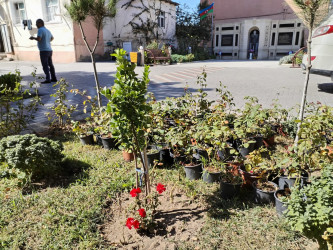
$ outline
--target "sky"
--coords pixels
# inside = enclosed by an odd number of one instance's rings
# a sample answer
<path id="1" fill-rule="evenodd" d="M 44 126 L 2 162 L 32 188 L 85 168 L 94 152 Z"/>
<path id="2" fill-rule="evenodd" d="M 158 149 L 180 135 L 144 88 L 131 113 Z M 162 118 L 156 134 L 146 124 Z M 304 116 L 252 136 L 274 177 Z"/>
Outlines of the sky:
<path id="1" fill-rule="evenodd" d="M 189 6 L 191 10 L 192 9 L 196 9 L 197 6 L 200 2 L 200 0 L 173 0 L 173 1 L 178 3 L 182 5 L 185 4 Z"/>

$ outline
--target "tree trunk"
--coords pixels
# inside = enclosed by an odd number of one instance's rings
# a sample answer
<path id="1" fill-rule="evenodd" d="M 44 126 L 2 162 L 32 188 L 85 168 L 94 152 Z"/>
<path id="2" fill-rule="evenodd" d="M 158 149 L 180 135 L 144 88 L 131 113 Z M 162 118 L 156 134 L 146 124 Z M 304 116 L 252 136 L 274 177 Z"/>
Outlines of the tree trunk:
<path id="1" fill-rule="evenodd" d="M 89 54 L 91 55 L 91 58 L 93 66 L 94 71 L 94 75 L 96 86 L 97 95 L 97 99 L 99 107 L 99 110 L 101 110 L 101 101 L 100 86 L 97 73 L 96 64 L 95 59 L 93 54 Z"/>
<path id="2" fill-rule="evenodd" d="M 306 74 L 304 83 L 303 94 L 300 108 L 299 115 L 299 122 L 297 126 L 297 131 L 295 140 L 294 145 L 297 147 L 299 139 L 299 135 L 301 126 L 304 118 L 304 113 L 306 101 L 308 85 L 309 81 L 310 73 L 311 67 L 312 69 L 311 56 L 311 51 L 312 37 L 312 33 L 313 29 L 311 27 L 309 30 L 309 36 L 307 44 L 308 54 L 307 53 L 308 62 L 307 60 Z"/>

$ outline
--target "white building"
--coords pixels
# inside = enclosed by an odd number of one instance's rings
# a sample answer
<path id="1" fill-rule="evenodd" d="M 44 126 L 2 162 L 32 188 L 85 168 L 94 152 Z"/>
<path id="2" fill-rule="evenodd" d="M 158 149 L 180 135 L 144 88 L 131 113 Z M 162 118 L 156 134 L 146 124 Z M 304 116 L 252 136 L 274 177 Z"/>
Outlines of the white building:
<path id="1" fill-rule="evenodd" d="M 72 62 L 76 61 L 89 60 L 89 53 L 85 45 L 78 25 L 72 22 L 63 4 L 68 4 L 71 0 L 0 0 L 0 54 L 12 57 L 18 60 L 39 61 L 39 53 L 36 45 L 36 41 L 29 40 L 29 36 L 36 36 L 37 30 L 35 23 L 38 18 L 43 19 L 46 27 L 50 30 L 55 39 L 52 43 L 52 47 L 54 52 L 53 59 L 56 62 Z M 100 40 L 95 53 L 100 57 L 110 58 L 109 54 L 115 47 L 123 47 L 129 51 L 136 51 L 138 46 L 146 44 L 147 40 L 152 40 L 157 39 L 164 42 L 172 42 L 175 36 L 176 18 L 176 6 L 178 5 L 170 0 L 119 0 L 117 4 L 117 13 L 115 19 L 107 19 L 102 31 L 100 33 Z M 83 25 L 89 45 L 95 44 L 97 31 L 88 17 Z"/>

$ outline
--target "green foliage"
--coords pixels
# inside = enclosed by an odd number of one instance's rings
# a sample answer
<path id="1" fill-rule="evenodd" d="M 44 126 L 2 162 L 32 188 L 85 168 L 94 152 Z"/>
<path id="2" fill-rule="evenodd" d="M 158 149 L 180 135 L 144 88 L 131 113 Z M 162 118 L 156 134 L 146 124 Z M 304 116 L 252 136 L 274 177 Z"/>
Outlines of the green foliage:
<path id="1" fill-rule="evenodd" d="M 176 14 L 177 15 L 176 24 L 176 35 L 178 43 L 178 49 L 179 49 L 178 53 L 183 54 L 188 54 L 188 48 L 191 47 L 192 53 L 196 54 L 198 50 L 199 44 L 201 42 L 210 40 L 211 32 L 211 17 L 209 16 L 201 21 L 198 12 L 194 13 L 187 11 L 186 5 L 184 6 L 178 6 Z M 198 6 L 198 10 L 208 6 L 207 0 L 206 2 L 202 3 Z"/>
<path id="2" fill-rule="evenodd" d="M 15 74 L 11 73 L 10 73 L 3 75 L 0 76 L 0 96 L 1 94 L 1 93 L 4 89 L 13 90 L 16 88 L 17 84 L 21 82 L 22 78 L 19 73 L 18 70 Z"/>
<path id="3" fill-rule="evenodd" d="M 72 0 L 69 5 L 65 4 L 65 8 L 66 8 L 72 20 L 79 23 L 84 21 L 89 15 L 93 18 L 95 26 L 98 30 L 102 26 L 104 18 L 109 17 L 114 17 L 116 14 L 116 0 L 111 0 L 106 4 L 106 0 Z"/>
<path id="4" fill-rule="evenodd" d="M 158 49 L 159 47 L 159 45 L 157 41 L 156 40 L 150 43 L 146 46 L 146 49 Z"/>
<path id="5" fill-rule="evenodd" d="M 295 54 L 289 54 L 291 55 L 287 55 L 281 58 L 280 57 L 279 64 L 279 65 L 284 64 L 291 64 L 292 62 L 292 60 Z"/>
<path id="6" fill-rule="evenodd" d="M 174 62 L 180 63 L 185 62 L 190 62 L 194 60 L 195 56 L 193 54 L 181 55 L 176 54 L 172 54 L 171 57 L 171 61 Z"/>
<path id="7" fill-rule="evenodd" d="M 306 236 L 310 238 L 315 238 L 318 242 L 320 246 L 320 249 L 327 249 L 327 245 L 322 237 L 327 230 L 332 230 L 333 224 L 333 171 L 333 164 L 326 166 L 323 170 L 321 176 L 312 180 L 311 184 L 306 186 L 301 189 L 294 189 L 291 195 L 291 198 L 288 203 L 288 211 L 285 215 L 290 226 L 291 225 L 293 229 L 301 232 Z M 332 237 L 329 243 L 332 247 Z"/>
<path id="8" fill-rule="evenodd" d="M 117 59 L 117 72 L 115 76 L 116 78 L 112 90 L 105 88 L 102 92 L 109 100 L 106 111 L 112 115 L 112 119 L 110 121 L 110 126 L 114 137 L 118 138 L 122 148 L 133 150 L 138 155 L 141 150 L 146 146 L 145 135 L 145 130 L 150 119 L 151 106 L 147 104 L 147 97 L 146 97 L 149 80 L 149 66 L 145 66 L 142 79 L 138 78 L 134 70 L 137 65 L 129 63 L 125 57 L 126 51 L 120 48 L 114 55 Z"/>
<path id="9" fill-rule="evenodd" d="M 68 87 L 70 86 L 68 82 L 63 78 L 61 78 L 57 83 L 53 85 L 53 87 L 58 86 L 58 87 L 55 93 L 50 95 L 51 97 L 55 97 L 56 98 L 54 102 L 53 106 L 52 106 L 48 108 L 52 110 L 52 112 L 47 112 L 46 115 L 51 123 L 51 125 L 55 126 L 64 127 L 65 125 L 70 123 L 71 114 L 77 109 L 77 105 L 72 105 L 68 104 L 67 93 L 69 92 Z"/>
<path id="10" fill-rule="evenodd" d="M 59 166 L 62 160 L 63 156 L 62 152 L 63 148 L 61 143 L 45 138 L 38 137 L 35 135 L 30 134 L 26 135 L 20 135 L 10 136 L 3 138 L 0 142 L 0 162 L 7 163 L 9 168 L 15 168 L 20 170 L 24 172 L 29 175 L 32 174 L 44 174 L 51 173 L 56 170 Z"/>
<path id="11" fill-rule="evenodd" d="M 35 81 L 30 82 L 29 86 L 30 87 L 24 90 L 20 82 L 22 78 L 19 71 L 16 71 L 14 75 L 10 73 L 0 77 L 0 121 L 0 138 L 10 135 L 17 134 L 23 130 L 34 117 L 34 113 L 38 110 L 39 105 L 41 105 L 41 101 L 38 95 L 37 89 Z M 35 71 L 31 75 L 35 78 Z M 25 101 L 26 98 L 30 98 L 29 101 Z"/>

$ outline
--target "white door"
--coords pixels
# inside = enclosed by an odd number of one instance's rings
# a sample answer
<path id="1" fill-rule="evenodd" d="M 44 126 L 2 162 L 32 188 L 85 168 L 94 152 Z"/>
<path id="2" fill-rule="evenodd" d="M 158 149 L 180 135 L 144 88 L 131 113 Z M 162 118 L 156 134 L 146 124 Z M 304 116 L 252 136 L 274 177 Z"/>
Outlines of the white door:
<path id="1" fill-rule="evenodd" d="M 1 26 L 0 24 L 0 29 L 2 41 L 4 46 L 4 51 L 7 53 L 11 53 L 12 51 L 10 39 L 8 29 L 6 24 L 2 24 Z"/>

